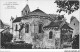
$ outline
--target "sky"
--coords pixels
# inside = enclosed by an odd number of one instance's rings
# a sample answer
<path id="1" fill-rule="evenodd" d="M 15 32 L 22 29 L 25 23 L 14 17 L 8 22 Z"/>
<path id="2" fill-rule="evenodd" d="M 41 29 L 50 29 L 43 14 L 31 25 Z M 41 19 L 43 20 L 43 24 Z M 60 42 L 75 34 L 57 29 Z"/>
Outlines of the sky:
<path id="1" fill-rule="evenodd" d="M 15 16 L 20 17 L 21 16 L 21 12 L 22 10 L 26 5 L 27 3 L 29 5 L 30 11 L 32 11 L 38 8 L 45 12 L 45 13 L 50 14 L 60 14 L 56 12 L 58 8 L 57 7 L 56 3 L 53 2 L 56 0 L 27 0 L 29 1 L 25 0 L 0 0 L 0 19 L 5 23 L 10 24 L 10 22 L 11 16 L 15 18 L 17 17 Z M 80 10 L 80 9 L 78 10 L 73 13 L 69 15 L 64 12 L 59 13 L 62 15 L 65 14 L 64 16 L 65 16 L 67 22 L 71 22 L 70 21 L 71 16 L 75 16 L 79 21 L 80 19 L 79 14 Z"/>

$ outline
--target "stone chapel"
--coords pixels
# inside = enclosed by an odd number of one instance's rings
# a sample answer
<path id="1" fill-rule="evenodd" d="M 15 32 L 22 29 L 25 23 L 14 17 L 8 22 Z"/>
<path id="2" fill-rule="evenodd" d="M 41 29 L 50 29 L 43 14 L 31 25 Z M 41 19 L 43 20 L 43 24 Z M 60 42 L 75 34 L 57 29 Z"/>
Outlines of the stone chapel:
<path id="1" fill-rule="evenodd" d="M 72 30 L 71 26 L 70 28 L 67 23 L 66 27 L 67 26 L 69 27 L 64 28 L 62 27 L 65 26 L 66 23 L 66 21 L 63 15 L 51 14 L 47 14 L 40 9 L 35 9 L 34 11 L 30 11 L 29 5 L 27 4 L 22 11 L 21 10 L 22 16 L 20 17 L 16 17 L 12 22 L 12 27 L 13 39 L 14 43 L 16 41 L 25 41 L 25 42 L 33 45 L 33 48 L 60 48 L 61 44 L 61 30 L 69 30 L 69 33 L 73 33 L 71 32 Z"/>

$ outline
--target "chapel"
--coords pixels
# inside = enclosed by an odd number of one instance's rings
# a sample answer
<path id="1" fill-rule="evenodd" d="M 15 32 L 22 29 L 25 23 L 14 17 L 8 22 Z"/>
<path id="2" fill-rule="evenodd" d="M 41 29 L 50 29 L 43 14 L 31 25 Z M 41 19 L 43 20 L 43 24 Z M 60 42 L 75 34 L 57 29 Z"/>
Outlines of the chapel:
<path id="1" fill-rule="evenodd" d="M 32 48 L 52 48 L 52 49 L 56 48 L 60 48 L 62 43 L 64 40 L 62 40 L 62 36 L 63 31 L 69 31 L 67 32 L 71 34 L 69 35 L 72 36 L 71 33 L 72 35 L 72 30 L 73 30 L 70 26 L 69 28 L 68 22 L 67 24 L 66 20 L 63 15 L 52 14 L 48 14 L 43 11 L 40 9 L 36 9 L 32 11 L 31 12 L 28 4 L 27 4 L 21 12 L 22 16 L 20 17 L 16 17 L 12 22 L 12 29 L 13 39 L 14 43 L 16 41 L 25 41 L 25 42 L 33 45 Z M 64 33 L 63 35 L 65 35 L 65 32 Z M 68 27 L 65 27 L 66 26 Z"/>

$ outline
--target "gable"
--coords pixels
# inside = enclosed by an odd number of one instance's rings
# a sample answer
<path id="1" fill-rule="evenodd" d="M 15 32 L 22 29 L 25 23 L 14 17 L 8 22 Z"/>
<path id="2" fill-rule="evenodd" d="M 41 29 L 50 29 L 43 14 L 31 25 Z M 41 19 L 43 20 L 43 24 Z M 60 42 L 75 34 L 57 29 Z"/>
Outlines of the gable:
<path id="1" fill-rule="evenodd" d="M 74 30 L 67 24 L 65 24 L 60 28 L 69 29 Z"/>
<path id="2" fill-rule="evenodd" d="M 26 5 L 22 11 L 22 15 L 24 16 L 28 14 L 30 11 L 30 9 L 28 5 Z"/>

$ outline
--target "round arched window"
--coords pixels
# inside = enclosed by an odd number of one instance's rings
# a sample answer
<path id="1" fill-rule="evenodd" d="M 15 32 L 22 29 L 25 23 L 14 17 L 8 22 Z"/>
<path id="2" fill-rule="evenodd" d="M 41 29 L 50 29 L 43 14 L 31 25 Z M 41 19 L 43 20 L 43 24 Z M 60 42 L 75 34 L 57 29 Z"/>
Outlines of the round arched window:
<path id="1" fill-rule="evenodd" d="M 29 33 L 29 24 L 26 24 L 25 27 L 25 33 Z"/>
<path id="2" fill-rule="evenodd" d="M 52 39 L 53 33 L 51 30 L 49 33 L 49 39 Z"/>
<path id="3" fill-rule="evenodd" d="M 16 23 L 15 31 L 19 30 L 18 29 L 18 25 Z"/>
<path id="4" fill-rule="evenodd" d="M 39 33 L 43 32 L 42 31 L 42 26 L 44 25 L 40 24 L 39 25 Z"/>

